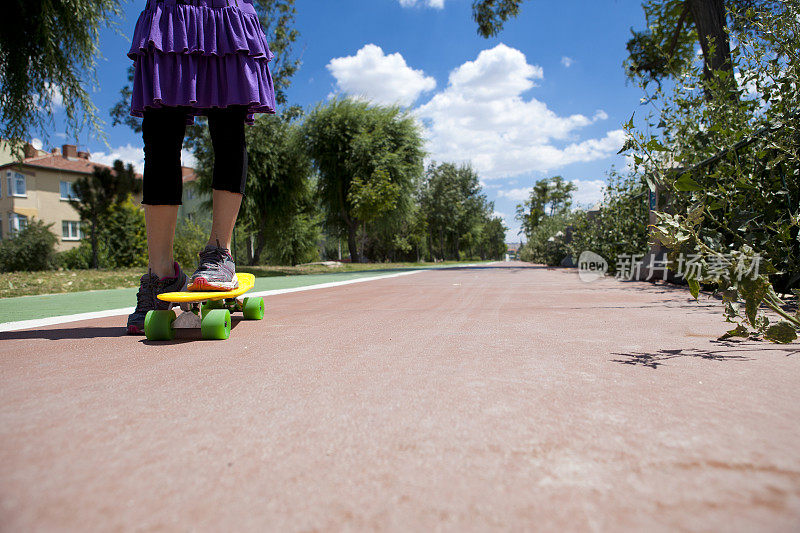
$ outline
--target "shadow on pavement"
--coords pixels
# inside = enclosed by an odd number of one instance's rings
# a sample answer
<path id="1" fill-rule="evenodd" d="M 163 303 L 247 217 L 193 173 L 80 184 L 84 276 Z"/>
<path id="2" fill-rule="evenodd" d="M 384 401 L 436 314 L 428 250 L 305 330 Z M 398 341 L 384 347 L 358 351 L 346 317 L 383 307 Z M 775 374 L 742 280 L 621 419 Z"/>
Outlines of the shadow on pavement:
<path id="1" fill-rule="evenodd" d="M 17 340 L 36 339 L 55 340 L 78 339 L 111 338 L 118 338 L 127 336 L 126 328 L 122 326 L 114 327 L 82 327 L 55 329 L 28 330 L 5 332 L 0 333 L 0 340 Z"/>
<path id="2" fill-rule="evenodd" d="M 653 353 L 642 352 L 622 353 L 612 353 L 621 358 L 610 361 L 622 364 L 647 367 L 655 369 L 662 365 L 665 361 L 686 357 L 691 357 L 719 361 L 751 361 L 754 357 L 733 354 L 733 352 L 776 351 L 784 353 L 787 357 L 796 354 L 800 354 L 800 347 L 778 347 L 774 345 L 763 347 L 750 344 L 743 347 L 736 341 L 722 341 L 716 340 L 711 342 L 721 348 L 716 350 L 699 348 L 677 349 L 663 349 Z"/>
<path id="3" fill-rule="evenodd" d="M 150 346 L 173 345 L 198 342 L 221 342 L 218 340 L 210 340 L 202 339 L 201 330 L 198 328 L 179 328 L 174 330 L 175 334 L 174 339 L 167 341 L 149 341 L 143 335 L 139 341 L 142 345 Z M 245 319 L 237 316 L 231 316 L 231 331 L 230 336 L 234 335 L 233 331 L 241 321 Z"/>

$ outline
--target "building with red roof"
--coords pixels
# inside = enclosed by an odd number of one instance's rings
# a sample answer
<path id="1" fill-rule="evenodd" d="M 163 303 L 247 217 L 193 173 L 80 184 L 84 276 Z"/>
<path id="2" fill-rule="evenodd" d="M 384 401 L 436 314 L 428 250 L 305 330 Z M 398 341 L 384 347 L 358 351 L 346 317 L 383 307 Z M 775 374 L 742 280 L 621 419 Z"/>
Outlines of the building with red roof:
<path id="1" fill-rule="evenodd" d="M 91 161 L 89 152 L 78 151 L 76 145 L 63 145 L 61 150 L 55 148 L 50 152 L 39 150 L 29 144 L 25 144 L 22 161 L 7 155 L 0 157 L 0 238 L 7 238 L 26 226 L 29 221 L 34 218 L 53 225 L 51 229 L 60 237 L 57 249 L 61 251 L 78 246 L 81 237 L 80 217 L 70 203 L 73 196 L 72 185 L 78 178 L 89 175 L 97 168 L 111 168 L 106 165 Z M 134 200 L 139 205 L 141 196 Z"/>

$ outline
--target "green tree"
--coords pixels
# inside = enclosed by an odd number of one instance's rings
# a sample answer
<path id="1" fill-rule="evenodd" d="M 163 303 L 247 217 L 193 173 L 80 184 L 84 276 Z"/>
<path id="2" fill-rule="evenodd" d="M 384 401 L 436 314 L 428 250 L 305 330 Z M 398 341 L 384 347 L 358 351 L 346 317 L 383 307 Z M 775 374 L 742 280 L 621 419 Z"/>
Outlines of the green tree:
<path id="1" fill-rule="evenodd" d="M 500 217 L 491 216 L 484 224 L 480 242 L 481 254 L 481 259 L 501 259 L 507 251 L 507 247 L 505 241 L 507 228 Z"/>
<path id="2" fill-rule="evenodd" d="M 516 206 L 516 220 L 521 221 L 521 232 L 528 236 L 546 217 L 568 212 L 572 205 L 572 194 L 576 189 L 575 183 L 565 181 L 561 175 L 536 181 L 532 188 L 528 199 Z"/>
<path id="3" fill-rule="evenodd" d="M 14 237 L 0 241 L 0 270 L 5 272 L 14 271 L 33 271 L 46 270 L 53 267 L 56 260 L 55 247 L 58 239 L 51 230 L 52 224 L 47 225 L 40 220 L 33 220 Z"/>
<path id="4" fill-rule="evenodd" d="M 727 80 L 711 76 L 703 88 L 712 93 L 712 99 L 696 88 L 706 76 L 691 64 L 679 73 L 683 81 L 668 93 L 656 92 L 652 100 L 660 111 L 647 122 L 660 121 L 661 131 L 642 131 L 635 128 L 631 119 L 626 126 L 637 174 L 654 188 L 659 187 L 669 201 L 660 207 L 652 237 L 670 250 L 674 269 L 680 268 L 679 255 L 690 256 L 698 267 L 684 272 L 692 293 L 697 297 L 702 283 L 722 294 L 728 320 L 739 324 L 728 334 L 739 336 L 760 335 L 779 342 L 793 341 L 800 326 L 800 316 L 788 314 L 779 293 L 800 292 L 800 216 L 796 202 L 800 195 L 800 168 L 797 119 L 798 108 L 800 11 L 799 0 L 786 0 L 781 9 L 761 9 L 748 14 L 745 22 L 752 25 L 752 32 L 740 35 L 732 58 L 741 83 L 734 103 L 724 97 L 730 90 Z M 777 325 L 758 310 L 762 304 L 783 318 Z M 759 267 L 755 272 L 747 270 L 757 263 Z"/>
<path id="5" fill-rule="evenodd" d="M 361 261 L 357 239 L 358 231 L 368 223 L 374 227 L 390 227 L 398 221 L 405 220 L 412 209 L 416 181 L 422 173 L 423 143 L 418 127 L 410 115 L 396 107 L 375 106 L 359 100 L 336 98 L 315 108 L 306 119 L 303 130 L 306 148 L 319 175 L 318 186 L 327 228 L 347 233 L 351 261 Z"/>
<path id="6" fill-rule="evenodd" d="M 642 255 L 648 250 L 649 232 L 648 227 L 649 211 L 648 207 L 649 191 L 639 176 L 623 174 L 611 171 L 604 192 L 604 198 L 598 210 L 590 212 L 577 211 L 571 223 L 573 227 L 572 240 L 568 245 L 569 254 L 577 261 L 583 251 L 590 251 L 600 255 L 608 261 L 609 272 L 616 273 L 619 257 L 624 256 Z"/>
<path id="7" fill-rule="evenodd" d="M 79 178 L 73 183 L 73 189 L 76 199 L 69 201 L 79 214 L 82 222 L 88 224 L 92 251 L 92 268 L 99 268 L 98 249 L 98 242 L 104 230 L 107 226 L 112 207 L 118 206 L 127 200 L 130 194 L 138 192 L 141 186 L 132 165 L 125 166 L 122 161 L 116 160 L 112 168 L 96 166 L 91 175 Z"/>
<path id="8" fill-rule="evenodd" d="M 486 197 L 482 192 L 477 172 L 468 164 L 460 165 L 433 162 L 428 165 L 419 195 L 419 202 L 427 223 L 430 243 L 429 247 L 440 259 L 451 258 L 459 259 L 463 250 L 471 255 L 480 250 L 481 243 L 485 243 L 483 237 L 484 226 L 493 218 L 494 204 L 486 201 Z"/>
<path id="9" fill-rule="evenodd" d="M 51 1 L 7 0 L 3 5 L 3 16 L 0 20 L 0 138 L 10 139 L 15 147 L 19 147 L 37 131 L 45 132 L 52 121 L 54 106 L 63 103 L 68 125 L 75 137 L 87 124 L 98 131 L 100 122 L 90 96 L 90 89 L 95 83 L 95 62 L 99 32 L 102 27 L 114 27 L 112 19 L 121 14 L 120 0 L 83 0 Z"/>
<path id="10" fill-rule="evenodd" d="M 147 239 L 145 227 L 145 218 L 143 210 L 134 203 L 130 194 L 123 202 L 111 204 L 104 222 L 103 237 L 105 244 L 105 267 L 112 268 L 146 267 L 148 263 L 148 256 Z"/>
<path id="11" fill-rule="evenodd" d="M 306 249 L 308 245 L 300 245 L 297 240 L 298 236 L 305 235 L 315 244 L 315 234 L 312 228 L 317 225 L 315 207 L 311 194 L 311 163 L 305 152 L 300 127 L 294 122 L 274 115 L 258 117 L 255 124 L 246 130 L 249 163 L 246 190 L 236 227 L 248 238 L 252 236 L 252 246 L 249 250 L 249 259 L 252 264 L 256 264 L 267 246 L 273 250 L 267 254 L 271 257 L 285 257 L 278 250 L 290 242 L 294 243 L 287 251 L 290 257 L 300 257 L 308 253 L 298 251 L 296 255 L 292 250 Z M 207 129 L 194 145 L 194 152 L 198 162 L 196 188 L 202 193 L 211 193 L 214 156 Z M 209 198 L 206 206 L 211 207 Z"/>

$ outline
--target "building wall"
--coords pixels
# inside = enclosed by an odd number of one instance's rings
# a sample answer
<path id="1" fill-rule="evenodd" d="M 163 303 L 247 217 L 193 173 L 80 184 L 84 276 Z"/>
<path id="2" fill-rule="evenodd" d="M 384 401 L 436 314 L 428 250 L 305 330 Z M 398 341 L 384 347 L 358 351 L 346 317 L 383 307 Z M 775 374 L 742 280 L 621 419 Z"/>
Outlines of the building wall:
<path id="1" fill-rule="evenodd" d="M 11 153 L 10 146 L 7 141 L 0 140 L 0 166 L 8 163 L 13 162 L 14 158 Z"/>
<path id="2" fill-rule="evenodd" d="M 5 172 L 2 173 L 2 182 L 0 186 L 2 190 L 2 200 L 0 200 L 0 217 L 2 217 L 2 234 L 5 239 L 9 234 L 9 213 L 15 213 L 27 216 L 29 221 L 35 218 L 49 224 L 53 224 L 51 230 L 58 237 L 57 250 L 64 251 L 78 246 L 80 241 L 64 239 L 62 235 L 62 221 L 80 221 L 80 216 L 67 200 L 61 199 L 60 186 L 61 181 L 74 182 L 81 174 L 49 169 L 16 169 L 12 167 L 11 172 L 20 172 L 26 176 L 26 185 L 27 193 L 26 197 L 10 196 Z"/>
<path id="3" fill-rule="evenodd" d="M 205 229 L 209 230 L 211 225 L 211 211 L 203 208 L 201 203 L 208 199 L 208 195 L 202 195 L 195 190 L 193 181 L 183 182 L 182 203 L 179 209 L 178 217 L 179 221 L 185 219 L 190 220 Z"/>

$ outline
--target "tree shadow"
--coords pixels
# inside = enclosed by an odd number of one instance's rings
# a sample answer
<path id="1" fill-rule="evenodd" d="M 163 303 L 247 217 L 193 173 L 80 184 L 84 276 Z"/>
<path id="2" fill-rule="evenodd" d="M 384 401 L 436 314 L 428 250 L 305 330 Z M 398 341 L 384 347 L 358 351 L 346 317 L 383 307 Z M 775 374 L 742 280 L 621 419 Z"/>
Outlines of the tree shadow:
<path id="1" fill-rule="evenodd" d="M 32 340 L 36 339 L 53 340 L 85 339 L 108 338 L 118 338 L 127 336 L 127 331 L 124 326 L 112 327 L 91 327 L 79 326 L 81 327 L 53 329 L 27 330 L 4 332 L 0 332 L 0 340 Z"/>
<path id="2" fill-rule="evenodd" d="M 610 361 L 627 365 L 647 367 L 656 369 L 667 361 L 687 357 L 718 361 L 752 361 L 754 357 L 732 354 L 732 352 L 777 351 L 785 353 L 786 357 L 800 353 L 800 347 L 779 347 L 772 345 L 768 347 L 761 347 L 750 344 L 745 347 L 740 347 L 741 341 L 725 341 L 715 340 L 711 343 L 717 345 L 719 349 L 692 348 L 684 349 L 664 349 L 651 353 L 645 352 L 615 353 L 611 354 L 621 357 Z"/>
<path id="3" fill-rule="evenodd" d="M 142 345 L 151 346 L 175 345 L 198 342 L 219 342 L 219 340 L 215 340 L 203 339 L 200 328 L 178 328 L 174 330 L 175 334 L 173 340 L 159 341 L 155 341 L 147 340 L 143 335 L 139 341 Z M 231 335 L 240 322 L 245 321 L 245 319 L 239 316 L 231 316 Z"/>

